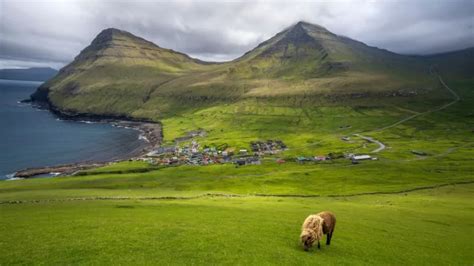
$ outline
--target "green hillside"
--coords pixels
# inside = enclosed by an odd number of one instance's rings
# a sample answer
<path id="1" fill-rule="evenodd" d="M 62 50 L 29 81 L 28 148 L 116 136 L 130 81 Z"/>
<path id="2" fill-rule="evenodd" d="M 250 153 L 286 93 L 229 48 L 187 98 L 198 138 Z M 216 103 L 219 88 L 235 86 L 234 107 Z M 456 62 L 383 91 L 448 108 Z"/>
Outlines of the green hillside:
<path id="1" fill-rule="evenodd" d="M 366 98 L 425 94 L 435 98 L 444 98 L 444 94 L 436 88 L 437 83 L 429 71 L 431 62 L 422 58 L 397 55 L 330 32 L 322 27 L 303 22 L 299 22 L 276 35 L 234 61 L 218 64 L 207 63 L 191 58 L 184 54 L 163 48 L 129 33 L 114 29 L 103 30 L 82 52 L 53 79 L 42 86 L 32 97 L 35 101 L 47 101 L 62 111 L 125 116 L 158 120 L 169 117 L 186 110 L 254 99 L 272 99 L 278 102 L 280 98 L 294 97 L 314 105 L 312 98 L 324 103 L 337 101 L 341 99 Z"/>
<path id="2" fill-rule="evenodd" d="M 175 144 L 174 140 L 200 128 L 207 134 L 193 138 L 203 147 L 225 145 L 237 149 L 250 149 L 252 140 L 281 140 L 288 146 L 287 150 L 263 156 L 259 165 L 237 166 L 231 163 L 200 165 L 159 165 L 143 161 L 124 161 L 62 177 L 15 180 L 0 183 L 0 249 L 0 264 L 69 264 L 208 265 L 212 264 L 277 265 L 472 265 L 474 261 L 472 247 L 474 216 L 472 201 L 474 193 L 474 90 L 472 49 L 432 56 L 402 56 L 331 33 L 322 27 L 301 22 L 291 26 L 234 61 L 217 64 L 206 63 L 158 46 L 125 32 L 113 29 L 105 30 L 70 64 L 32 96 L 33 100 L 47 102 L 62 111 L 85 114 L 122 115 L 159 121 L 163 124 L 164 145 Z M 331 245 L 305 253 L 298 240 L 302 223 L 307 215 L 330 209 L 337 215 L 337 225 Z M 353 163 L 347 158 L 301 162 L 295 158 L 350 153 L 371 155 L 374 159 Z"/>
<path id="3" fill-rule="evenodd" d="M 115 29 L 105 29 L 71 63 L 63 68 L 58 75 L 41 86 L 32 98 L 40 101 L 45 100 L 64 111 L 118 115 L 129 115 L 149 100 L 150 95 L 161 85 L 187 73 L 199 71 L 202 67 L 206 69 L 205 64 L 186 55 L 172 50 L 161 48 L 154 44 L 127 32 Z"/>

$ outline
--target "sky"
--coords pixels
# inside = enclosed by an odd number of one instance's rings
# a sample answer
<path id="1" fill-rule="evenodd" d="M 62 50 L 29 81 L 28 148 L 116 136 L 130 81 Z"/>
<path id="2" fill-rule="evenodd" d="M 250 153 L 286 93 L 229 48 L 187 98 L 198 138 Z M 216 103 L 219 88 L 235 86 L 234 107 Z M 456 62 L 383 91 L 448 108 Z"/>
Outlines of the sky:
<path id="1" fill-rule="evenodd" d="M 175 1 L 127 0 L 0 0 L 0 68 L 17 68 L 43 66 L 59 68 L 72 61 L 77 54 L 90 43 L 101 30 L 112 27 L 128 31 L 153 42 L 159 46 L 186 53 L 193 57 L 210 61 L 225 61 L 235 59 L 285 28 L 299 21 L 305 21 L 323 26 L 334 33 L 352 38 L 373 46 L 404 54 L 430 54 L 462 49 L 474 46 L 474 0 L 379 0 L 291 1 L 201 1 L 179 0 Z"/>

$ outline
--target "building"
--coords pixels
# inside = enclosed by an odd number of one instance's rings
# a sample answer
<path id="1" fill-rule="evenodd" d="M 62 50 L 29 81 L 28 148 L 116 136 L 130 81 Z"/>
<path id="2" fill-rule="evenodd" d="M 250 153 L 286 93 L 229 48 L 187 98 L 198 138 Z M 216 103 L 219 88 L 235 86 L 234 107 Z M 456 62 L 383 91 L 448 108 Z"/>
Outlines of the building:
<path id="1" fill-rule="evenodd" d="M 353 155 L 351 159 L 358 161 L 363 160 L 368 160 L 372 158 L 370 155 Z"/>
<path id="2" fill-rule="evenodd" d="M 307 158 L 302 156 L 300 156 L 296 158 L 297 162 L 302 163 L 307 161 L 311 161 Z"/>
<path id="3" fill-rule="evenodd" d="M 315 156 L 314 159 L 316 161 L 325 161 L 326 160 L 326 156 Z"/>

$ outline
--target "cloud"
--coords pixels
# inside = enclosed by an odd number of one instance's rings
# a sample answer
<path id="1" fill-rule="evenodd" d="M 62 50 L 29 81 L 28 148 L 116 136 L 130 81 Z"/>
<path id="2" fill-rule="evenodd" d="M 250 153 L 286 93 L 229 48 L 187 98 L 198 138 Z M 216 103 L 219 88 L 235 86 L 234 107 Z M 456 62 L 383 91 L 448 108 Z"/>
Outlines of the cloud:
<path id="1" fill-rule="evenodd" d="M 415 54 L 427 54 L 454 50 L 474 46 L 474 30 L 473 26 L 474 2 L 470 0 L 457 0 L 443 1 L 421 0 L 378 1 L 373 0 L 323 1 L 243 1 L 239 2 L 219 1 L 179 1 L 69 0 L 39 0 L 35 1 L 15 0 L 0 0 L 0 66 L 10 65 L 21 66 L 38 65 L 61 66 L 72 60 L 103 28 L 113 27 L 123 29 L 154 42 L 160 46 L 183 52 L 204 60 L 221 61 L 234 59 L 293 23 L 303 20 L 324 26 L 334 33 L 344 35 L 368 44 L 400 53 Z"/>

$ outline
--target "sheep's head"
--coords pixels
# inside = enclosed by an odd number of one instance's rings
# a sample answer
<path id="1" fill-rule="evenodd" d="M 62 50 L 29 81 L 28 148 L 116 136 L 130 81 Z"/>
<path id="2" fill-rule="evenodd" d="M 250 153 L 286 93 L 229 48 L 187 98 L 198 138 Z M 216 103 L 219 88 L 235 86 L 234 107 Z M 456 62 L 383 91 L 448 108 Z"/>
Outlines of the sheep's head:
<path id="1" fill-rule="evenodd" d="M 308 251 L 313 245 L 316 240 L 316 235 L 314 231 L 312 230 L 306 229 L 304 230 L 303 230 L 300 236 L 300 239 L 305 251 Z"/>
<path id="2" fill-rule="evenodd" d="M 308 251 L 313 245 L 316 241 L 320 241 L 322 239 L 323 233 L 322 224 L 323 226 L 323 220 L 321 217 L 317 217 L 312 221 L 311 228 L 304 228 L 301 233 L 300 238 L 302 244 L 305 250 Z"/>

